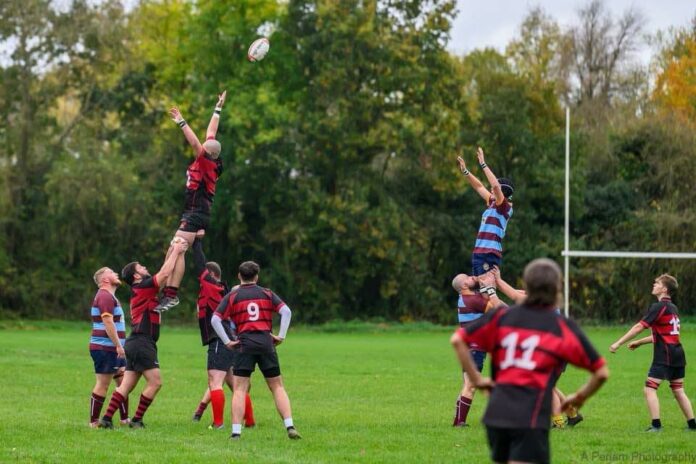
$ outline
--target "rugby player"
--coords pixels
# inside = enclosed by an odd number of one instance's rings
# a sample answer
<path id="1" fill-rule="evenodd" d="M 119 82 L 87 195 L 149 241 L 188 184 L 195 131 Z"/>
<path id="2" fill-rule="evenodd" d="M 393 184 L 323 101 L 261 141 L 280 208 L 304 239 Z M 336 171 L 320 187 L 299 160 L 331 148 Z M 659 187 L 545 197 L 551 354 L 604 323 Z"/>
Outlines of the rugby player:
<path id="1" fill-rule="evenodd" d="M 273 292 L 257 285 L 260 268 L 254 261 L 247 261 L 240 264 L 238 276 L 241 284 L 238 289 L 227 294 L 222 300 L 211 320 L 212 326 L 219 337 L 230 350 L 239 344 L 239 349 L 233 370 L 232 429 L 231 439 L 239 439 L 241 435 L 241 422 L 245 407 L 245 399 L 249 389 L 250 376 L 258 364 L 274 397 L 275 405 L 283 420 L 289 439 L 297 439 L 301 438 L 294 425 L 289 398 L 284 387 L 275 346 L 280 344 L 285 340 L 291 317 L 291 309 Z M 280 314 L 280 328 L 277 335 L 272 334 L 272 318 L 274 312 Z M 231 340 L 222 323 L 225 319 L 230 321 L 230 326 L 238 335 L 238 340 Z"/>
<path id="2" fill-rule="evenodd" d="M 484 293 L 480 292 L 479 281 L 474 277 L 463 273 L 455 276 L 452 282 L 452 286 L 459 296 L 458 301 L 458 320 L 461 327 L 465 327 L 482 316 L 488 310 L 501 304 L 494 290 L 488 290 Z M 463 386 L 456 404 L 453 426 L 458 427 L 466 427 L 468 414 L 474 398 L 475 388 L 466 373 L 463 371 Z M 470 352 L 477 368 L 481 373 L 486 356 L 486 352 L 481 350 L 474 344 L 471 348 Z"/>
<path id="3" fill-rule="evenodd" d="M 686 419 L 688 430 L 696 430 L 696 423 L 692 405 L 684 390 L 684 383 L 686 361 L 684 350 L 680 342 L 680 323 L 678 309 L 672 299 L 678 288 L 678 282 L 674 277 L 668 274 L 662 274 L 653 281 L 652 294 L 658 300 L 650 306 L 645 316 L 625 334 L 610 346 L 610 352 L 615 353 L 621 345 L 632 339 L 645 329 L 650 328 L 652 335 L 629 343 L 628 347 L 631 351 L 645 344 L 653 344 L 653 360 L 647 376 L 644 391 L 648 409 L 652 419 L 651 426 L 645 431 L 652 432 L 658 432 L 662 430 L 659 402 L 657 391 L 663 380 L 669 381 L 673 395 Z"/>
<path id="4" fill-rule="evenodd" d="M 481 147 L 478 147 L 477 154 L 478 161 L 491 187 L 490 191 L 468 170 L 464 161 L 461 156 L 457 157 L 460 169 L 470 184 L 483 199 L 486 203 L 487 209 L 483 212 L 480 226 L 472 255 L 472 272 L 475 277 L 490 271 L 494 266 L 500 267 L 502 260 L 502 240 L 505 234 L 508 222 L 513 213 L 511 199 L 514 192 L 514 186 L 510 179 L 502 178 L 497 178 L 485 161 L 484 153 Z"/>
<path id="5" fill-rule="evenodd" d="M 93 278 L 98 290 L 93 300 L 91 309 L 92 329 L 89 347 L 91 356 L 93 360 L 96 377 L 96 382 L 90 398 L 90 426 L 96 429 L 110 382 L 113 380 L 118 388 L 121 383 L 125 368 L 125 352 L 123 346 L 125 339 L 125 320 L 123 310 L 114 293 L 121 283 L 116 272 L 106 266 L 96 271 Z M 128 400 L 126 396 L 120 407 L 121 424 L 129 424 L 128 413 Z"/>
<path id="6" fill-rule="evenodd" d="M 205 142 L 201 144 L 197 136 L 183 118 L 179 109 L 174 106 L 170 111 L 170 116 L 182 130 L 186 139 L 193 149 L 196 157 L 187 170 L 187 176 L 184 208 L 179 228 L 174 235 L 185 240 L 192 246 L 198 231 L 207 229 L 210 221 L 210 213 L 216 189 L 216 183 L 223 170 L 223 163 L 220 157 L 221 145 L 215 138 L 217 133 L 221 111 L 226 95 L 226 91 L 219 95 L 217 103 L 207 129 Z M 158 311 L 167 311 L 178 304 L 178 290 L 185 271 L 185 255 L 181 254 L 173 272 L 162 285 L 163 289 L 163 297 L 157 308 Z M 170 247 L 167 256 L 172 252 Z"/>
<path id="7" fill-rule="evenodd" d="M 452 336 L 451 341 L 463 367 L 477 388 L 492 390 L 483 421 L 486 426 L 492 461 L 499 463 L 506 462 L 548 463 L 550 459 L 548 434 L 551 409 L 551 394 L 558 371 L 563 362 L 569 362 L 592 372 L 590 380 L 576 392 L 566 398 L 564 405 L 580 406 L 602 386 L 609 374 L 605 362 L 574 322 L 566 319 L 555 311 L 559 304 L 562 286 L 562 275 L 557 263 L 547 259 L 536 259 L 525 268 L 524 279 L 527 295 L 523 303 L 509 308 L 502 307 L 490 311 L 466 328 L 461 328 Z M 475 342 L 483 349 L 492 354 L 493 378 L 483 378 L 474 364 L 467 346 Z"/>
<path id="8" fill-rule="evenodd" d="M 230 350 L 224 346 L 211 325 L 211 318 L 223 297 L 229 291 L 226 283 L 222 281 L 222 272 L 218 263 L 212 261 L 207 262 L 203 249 L 202 240 L 202 231 L 193 243 L 193 254 L 196 275 L 198 276 L 200 287 L 198 299 L 198 319 L 202 345 L 208 347 L 207 365 L 208 379 L 208 387 L 193 417 L 194 422 L 199 420 L 208 402 L 212 403 L 213 418 L 212 429 L 222 429 L 224 425 L 224 416 L 225 396 L 223 388 L 225 382 L 232 391 L 233 384 L 232 371 L 236 355 L 236 350 Z M 247 393 L 245 409 L 245 427 L 251 427 L 255 425 L 251 400 Z M 228 321 L 223 321 L 222 325 L 229 337 L 233 335 Z"/>
<path id="9" fill-rule="evenodd" d="M 136 261 L 125 266 L 121 273 L 121 279 L 131 287 L 130 309 L 132 330 L 124 346 L 126 357 L 126 370 L 122 383 L 113 393 L 106 413 L 99 422 L 100 428 L 113 428 L 112 417 L 115 411 L 134 388 L 143 375 L 147 383 L 142 392 L 137 410 L 129 425 L 132 428 L 144 428 L 143 417 L 161 387 L 160 369 L 157 356 L 157 342 L 159 337 L 161 314 L 154 309 L 158 306 L 157 297 L 161 283 L 170 276 L 177 260 L 186 250 L 188 246 L 184 240 L 173 241 L 172 251 L 157 274 L 151 277 L 146 267 Z"/>

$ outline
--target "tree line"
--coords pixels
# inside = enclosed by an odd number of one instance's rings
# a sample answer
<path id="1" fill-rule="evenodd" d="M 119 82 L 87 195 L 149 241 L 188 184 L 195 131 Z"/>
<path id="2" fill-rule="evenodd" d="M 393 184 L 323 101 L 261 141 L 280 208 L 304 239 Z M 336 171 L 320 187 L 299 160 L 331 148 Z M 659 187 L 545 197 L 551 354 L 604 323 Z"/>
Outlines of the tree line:
<path id="1" fill-rule="evenodd" d="M 467 272 L 483 205 L 458 172 L 455 159 L 460 152 L 475 167 L 475 146 L 483 146 L 493 171 L 516 182 L 515 209 L 505 240 L 504 278 L 517 285 L 525 263 L 539 255 L 559 259 L 563 244 L 564 107 L 572 108 L 572 189 L 571 248 L 595 250 L 691 251 L 696 243 L 693 178 L 696 167 L 696 21 L 651 36 L 654 55 L 649 66 L 638 62 L 636 51 L 644 37 L 645 19 L 637 9 L 613 15 L 601 0 L 592 0 L 579 7 L 574 23 L 564 28 L 541 9 L 531 9 L 505 50 L 478 49 L 461 56 L 448 52 L 449 32 L 457 11 L 455 0 L 350 0 L 346 2 L 250 0 L 221 1 L 193 0 L 142 1 L 124 7 L 120 2 L 9 0 L 0 4 L 0 81 L 0 317 L 83 319 L 94 292 L 91 274 L 105 264 L 117 270 L 134 259 L 154 270 L 159 267 L 182 210 L 185 170 L 192 156 L 179 129 L 167 117 L 167 108 L 176 104 L 195 131 L 203 132 L 220 90 L 229 92 L 219 131 L 225 165 L 204 245 L 208 258 L 220 262 L 225 279 L 233 282 L 239 262 L 252 258 L 262 265 L 262 283 L 278 291 L 305 323 L 357 319 L 451 321 L 455 297 L 449 283 L 456 272 Z M 575 316 L 603 320 L 633 319 L 649 303 L 652 278 L 663 271 L 675 274 L 682 284 L 678 302 L 687 313 L 696 299 L 696 267 L 692 262 L 572 259 L 572 307 Z M 192 320 L 198 284 L 189 269 L 182 292 L 183 303 L 170 317 Z M 271 52 L 261 64 L 246 62 L 246 46 L 261 34 L 270 36 Z"/>

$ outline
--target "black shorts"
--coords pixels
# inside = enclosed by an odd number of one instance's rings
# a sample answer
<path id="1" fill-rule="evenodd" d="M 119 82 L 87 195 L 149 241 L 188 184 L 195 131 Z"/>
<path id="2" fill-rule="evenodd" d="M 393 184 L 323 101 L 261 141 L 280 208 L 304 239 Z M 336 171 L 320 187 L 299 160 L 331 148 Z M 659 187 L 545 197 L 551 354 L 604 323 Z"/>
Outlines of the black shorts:
<path id="1" fill-rule="evenodd" d="M 234 366 L 237 354 L 237 350 L 229 350 L 217 337 L 208 344 L 207 369 L 210 370 L 215 370 L 227 372 Z"/>
<path id="2" fill-rule="evenodd" d="M 178 230 L 185 232 L 196 232 L 202 229 L 207 229 L 209 225 L 210 215 L 197 211 L 189 211 L 183 213 L 181 219 L 180 225 Z"/>
<path id="3" fill-rule="evenodd" d="M 237 353 L 233 372 L 235 376 L 244 377 L 250 377 L 257 364 L 265 378 L 270 378 L 277 377 L 281 375 L 279 363 L 273 340 L 269 332 L 246 332 L 239 335 L 240 342 L 239 347 L 239 352 Z"/>
<path id="4" fill-rule="evenodd" d="M 158 362 L 157 353 L 157 348 L 156 344 L 152 338 L 146 335 L 132 335 L 126 339 L 124 347 L 126 354 L 126 371 L 142 372 L 160 367 Z"/>
<path id="5" fill-rule="evenodd" d="M 681 379 L 685 377 L 685 366 L 681 366 L 677 367 L 660 364 L 652 364 L 650 368 L 648 373 L 648 377 L 665 380 L 674 380 Z"/>
<path id="6" fill-rule="evenodd" d="M 505 463 L 509 461 L 519 461 L 523 462 L 545 464 L 550 462 L 548 429 L 517 429 L 499 428 L 487 426 L 487 430 L 488 440 L 491 451 L 491 460 L 495 462 Z"/>
<path id="7" fill-rule="evenodd" d="M 98 374 L 110 374 L 115 375 L 121 367 L 125 367 L 127 361 L 123 358 L 118 358 L 116 351 L 96 350 L 90 350 L 90 353 L 93 360 L 95 373 Z"/>

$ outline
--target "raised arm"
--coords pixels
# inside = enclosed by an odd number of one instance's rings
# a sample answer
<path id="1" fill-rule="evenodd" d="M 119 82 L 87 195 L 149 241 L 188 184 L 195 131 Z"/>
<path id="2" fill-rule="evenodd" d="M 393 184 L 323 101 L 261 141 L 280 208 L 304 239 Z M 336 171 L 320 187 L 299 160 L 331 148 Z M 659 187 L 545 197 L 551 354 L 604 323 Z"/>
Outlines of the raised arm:
<path id="1" fill-rule="evenodd" d="M 172 247 L 172 251 L 166 259 L 164 263 L 159 271 L 155 276 L 158 284 L 165 282 L 172 273 L 174 269 L 177 260 L 180 254 L 186 251 L 188 244 L 185 240 L 179 240 L 173 241 Z"/>
<path id="2" fill-rule="evenodd" d="M 469 183 L 474 189 L 483 199 L 487 204 L 490 199 L 490 193 L 485 187 L 467 168 L 465 162 L 461 156 L 457 156 L 457 160 L 460 169 L 462 173 L 467 179 Z"/>
<path id="3" fill-rule="evenodd" d="M 202 145 L 193 131 L 187 123 L 183 118 L 178 107 L 172 107 L 169 112 L 172 119 L 182 130 L 184 134 L 186 139 L 193 149 L 197 157 L 202 150 Z"/>
<path id="4" fill-rule="evenodd" d="M 220 115 L 225 99 L 226 95 L 226 91 L 223 91 L 223 93 L 219 94 L 217 103 L 215 109 L 208 126 L 206 134 L 206 140 L 215 138 L 217 133 L 219 123 Z"/>
<path id="5" fill-rule="evenodd" d="M 498 289 L 504 293 L 507 297 L 511 299 L 517 303 L 521 303 L 527 295 L 525 291 L 516 289 L 502 279 L 499 269 L 495 267 L 491 272 L 495 279 L 496 285 Z"/>
<path id="6" fill-rule="evenodd" d="M 484 173 L 491 187 L 496 200 L 496 205 L 500 205 L 504 202 L 505 198 L 500 185 L 495 175 L 485 162 L 485 158 L 484 153 L 481 147 L 478 147 L 477 152 L 477 156 L 480 166 Z"/>

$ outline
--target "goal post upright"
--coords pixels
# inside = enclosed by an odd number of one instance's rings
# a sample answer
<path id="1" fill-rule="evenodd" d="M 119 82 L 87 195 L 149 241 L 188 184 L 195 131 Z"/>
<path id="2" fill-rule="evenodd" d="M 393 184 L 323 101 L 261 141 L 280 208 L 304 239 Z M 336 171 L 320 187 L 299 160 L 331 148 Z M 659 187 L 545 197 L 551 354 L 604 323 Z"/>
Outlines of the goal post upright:
<path id="1" fill-rule="evenodd" d="M 570 288 L 569 284 L 570 278 L 569 274 L 570 270 L 569 262 L 570 258 L 569 254 L 569 233 L 570 221 L 569 217 L 570 211 L 570 129 L 570 112 L 569 107 L 566 107 L 565 150 L 565 223 L 564 252 L 564 315 L 569 318 L 569 294 Z"/>

